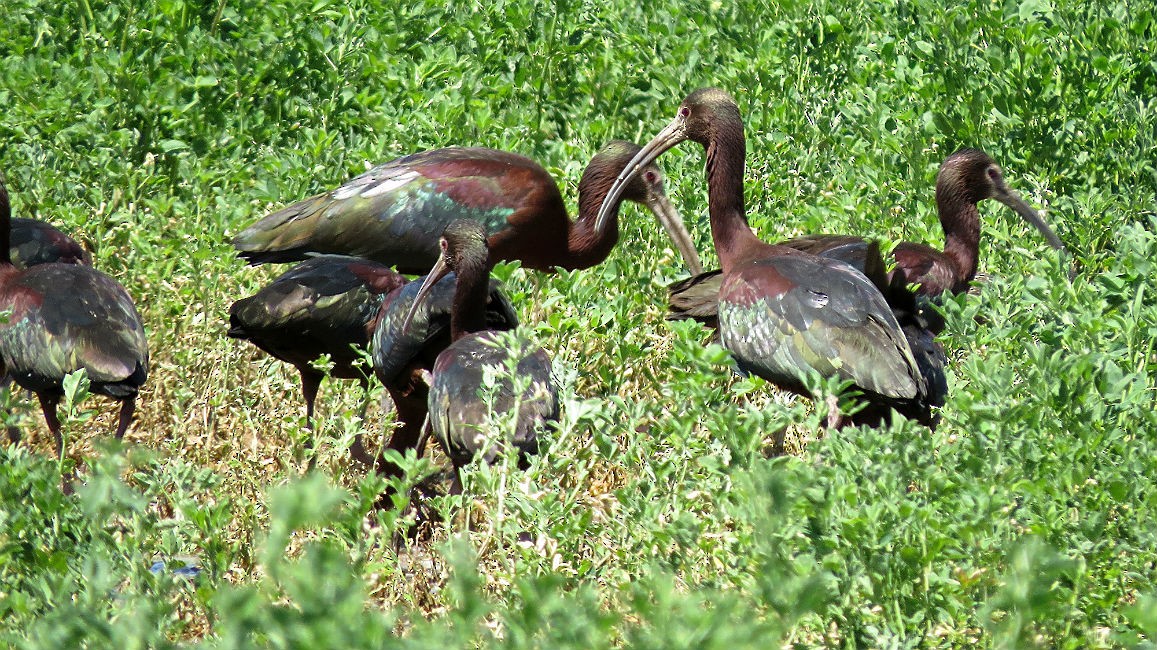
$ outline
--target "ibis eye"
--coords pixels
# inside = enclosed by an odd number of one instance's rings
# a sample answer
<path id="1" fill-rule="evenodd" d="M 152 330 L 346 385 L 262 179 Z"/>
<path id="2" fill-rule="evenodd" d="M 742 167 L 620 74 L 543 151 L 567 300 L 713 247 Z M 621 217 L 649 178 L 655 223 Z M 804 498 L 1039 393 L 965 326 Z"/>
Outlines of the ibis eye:
<path id="1" fill-rule="evenodd" d="M 680 116 L 684 118 L 689 117 L 689 116 L 691 112 L 690 108 L 686 106 L 684 106 L 680 108 Z"/>
<path id="2" fill-rule="evenodd" d="M 990 181 L 996 184 L 1000 184 L 1002 181 L 1002 175 L 999 167 L 994 165 L 987 168 L 986 172 L 988 177 Z"/>
<path id="3" fill-rule="evenodd" d="M 653 185 L 657 183 L 659 179 L 657 173 L 653 171 L 647 171 L 644 175 L 645 182 L 649 185 Z"/>

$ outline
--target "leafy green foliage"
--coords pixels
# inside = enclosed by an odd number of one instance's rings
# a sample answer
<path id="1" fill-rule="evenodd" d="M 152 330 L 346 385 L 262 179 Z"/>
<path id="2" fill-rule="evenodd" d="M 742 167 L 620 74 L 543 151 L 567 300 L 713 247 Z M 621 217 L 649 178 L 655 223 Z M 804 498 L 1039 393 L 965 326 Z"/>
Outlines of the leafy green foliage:
<path id="1" fill-rule="evenodd" d="M 736 647 L 1153 647 L 1157 518 L 1149 478 L 1157 474 L 1157 292 L 1152 281 L 1157 253 L 1157 23 L 1153 9 L 1136 3 L 871 1 L 687 2 L 658 11 L 642 3 L 489 2 L 467 10 L 446 3 L 291 0 L 263 3 L 179 0 L 58 3 L 6 0 L 0 30 L 0 157 L 18 215 L 49 219 L 87 243 L 98 266 L 125 284 L 145 318 L 154 365 L 125 449 L 97 444 L 112 431 L 113 406 L 89 396 L 80 374 L 70 379 L 65 462 L 49 459 L 51 443 L 19 392 L 5 391 L 6 421 L 23 428 L 28 446 L 0 446 L 0 644 L 21 648 L 206 646 L 211 647 Z M 686 275 L 658 228 L 635 209 L 624 210 L 621 245 L 599 268 L 548 275 L 498 268 L 528 332 L 551 354 L 562 386 L 563 418 L 526 474 L 501 465 L 468 469 L 465 496 L 410 491 L 436 478 L 440 458 L 395 457 L 406 475 L 387 481 L 348 463 L 346 449 L 356 433 L 377 441 L 393 423 L 387 411 L 357 419 L 360 392 L 325 383 L 316 433 L 304 430 L 296 373 L 223 336 L 228 306 L 278 271 L 241 268 L 226 239 L 268 211 L 349 178 L 368 164 L 431 146 L 482 145 L 519 151 L 542 161 L 572 198 L 584 163 L 608 138 L 651 138 L 691 88 L 722 85 L 740 101 L 748 138 L 747 202 L 752 224 L 768 241 L 801 233 L 844 232 L 939 243 L 932 187 L 940 159 L 960 146 L 981 146 L 1003 166 L 1009 183 L 1042 211 L 1073 253 L 1064 260 L 998 206 L 983 205 L 982 268 L 994 277 L 979 293 L 945 302 L 951 394 L 935 434 L 905 421 L 881 430 L 824 431 L 822 410 L 736 373 L 727 356 L 697 324 L 661 322 L 665 285 Z M 688 145 L 663 157 L 668 188 L 707 252 L 702 152 Z M 60 474 L 75 464 L 84 483 L 73 498 L 60 494 Z M 303 476 L 302 442 L 316 437 L 317 472 Z M 151 568 L 159 561 L 200 566 L 196 578 Z M 371 506 L 388 486 L 396 509 L 376 513 Z"/>

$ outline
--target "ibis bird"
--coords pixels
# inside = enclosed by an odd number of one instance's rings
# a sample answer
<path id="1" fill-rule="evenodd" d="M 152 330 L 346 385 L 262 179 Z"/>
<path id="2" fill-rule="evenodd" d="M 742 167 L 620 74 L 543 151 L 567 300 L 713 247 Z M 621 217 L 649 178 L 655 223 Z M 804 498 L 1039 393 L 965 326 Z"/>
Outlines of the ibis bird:
<path id="1" fill-rule="evenodd" d="M 571 222 L 556 181 L 538 163 L 518 154 L 482 148 L 444 148 L 409 155 L 378 166 L 334 189 L 281 209 L 241 232 L 232 240 L 240 255 L 252 264 L 301 260 L 308 252 L 353 255 L 381 262 L 408 274 L 426 274 L 438 258 L 438 238 L 450 221 L 466 217 L 485 225 L 491 261 L 520 260 L 524 267 L 542 270 L 587 268 L 604 260 L 618 240 L 618 200 L 609 208 L 600 228 L 594 228 L 595 215 L 614 179 L 639 149 L 632 142 L 611 141 L 593 157 L 579 183 L 579 219 Z M 693 274 L 703 271 L 694 246 L 679 216 L 664 193 L 662 173 L 651 165 L 620 193 L 621 198 L 639 202 L 650 208 L 676 245 Z"/>
<path id="2" fill-rule="evenodd" d="M 431 299 L 411 330 L 423 335 L 392 338 L 420 286 L 384 265 L 358 258 L 335 255 L 320 255 L 302 262 L 258 291 L 255 295 L 235 302 L 230 309 L 229 337 L 247 340 L 272 356 L 293 365 L 301 375 L 307 426 L 312 428 L 317 392 L 326 373 L 313 365 L 325 355 L 333 363 L 327 374 L 333 378 L 358 380 L 368 394 L 369 378 L 376 370 L 362 366 L 360 349 L 367 349 L 374 332 L 382 331 L 374 345 L 374 358 L 379 359 L 377 371 L 395 404 L 399 426 L 388 446 L 403 451 L 416 443 L 426 412 L 426 394 L 423 389 L 415 396 L 407 370 L 431 368 L 436 354 L 449 345 L 449 318 L 452 288 L 448 285 Z M 495 291 L 497 328 L 508 319 L 516 319 L 506 297 Z M 354 459 L 368 466 L 381 465 L 367 453 L 359 434 L 350 450 Z M 386 325 L 378 328 L 380 318 Z"/>
<path id="3" fill-rule="evenodd" d="M 63 381 L 66 375 L 82 369 L 86 371 L 92 391 L 121 401 L 116 437 L 122 438 L 134 414 L 137 394 L 148 374 L 148 349 L 144 330 L 132 299 L 120 284 L 105 274 L 83 265 L 50 262 L 18 270 L 11 258 L 11 211 L 7 188 L 0 182 L 0 310 L 9 314 L 0 323 L 0 364 L 18 385 L 38 395 L 46 422 L 54 437 L 58 458 L 64 452 L 57 406 L 64 394 Z"/>
<path id="4" fill-rule="evenodd" d="M 740 368 L 763 377 L 785 389 L 807 395 L 806 376 L 813 374 L 852 382 L 870 404 L 880 404 L 932 426 L 934 419 L 932 408 L 937 399 L 884 295 L 863 273 L 847 263 L 759 240 L 747 223 L 743 191 L 745 144 L 742 119 L 736 101 L 722 89 L 706 88 L 691 93 L 681 105 L 675 118 L 630 161 L 607 195 L 604 210 L 643 165 L 651 164 L 660 154 L 689 139 L 705 146 L 711 234 L 722 265 L 722 283 L 718 293 L 718 324 L 721 343 L 733 354 Z M 600 210 L 599 220 L 610 214 Z"/>
<path id="5" fill-rule="evenodd" d="M 939 217 L 945 238 L 944 250 L 938 250 L 921 243 L 899 242 L 892 251 L 895 267 L 891 275 L 901 274 L 904 281 L 917 284 L 918 295 L 935 299 L 945 292 L 958 293 L 966 291 L 977 274 L 981 224 L 978 203 L 986 199 L 994 199 L 1014 210 L 1021 218 L 1040 232 L 1052 248 L 1063 251 L 1065 246 L 1040 215 L 1006 184 L 1001 169 L 989 155 L 977 149 L 965 148 L 950 155 L 942 162 L 937 177 L 935 194 Z M 723 277 L 718 271 L 710 271 L 675 283 L 669 287 L 671 314 L 676 319 L 687 317 L 708 320 L 714 316 L 716 296 Z M 857 265 L 857 259 L 869 244 L 864 238 L 850 235 L 809 235 L 782 242 L 786 246 L 825 256 L 831 256 Z"/>
<path id="6" fill-rule="evenodd" d="M 439 355 L 452 344 L 451 332 L 457 275 L 449 274 L 433 279 L 421 301 L 417 297 L 429 276 L 403 286 L 386 297 L 378 316 L 372 339 L 372 351 L 375 375 L 387 389 L 397 408 L 399 424 L 386 448 L 402 451 L 418 446 L 423 423 L 428 413 L 429 389 L 427 378 Z M 486 330 L 502 331 L 514 329 L 519 323 L 513 306 L 497 281 L 489 280 L 484 310 L 484 321 Z M 379 472 L 388 475 L 396 468 L 379 462 Z"/>
<path id="7" fill-rule="evenodd" d="M 74 240 L 50 224 L 38 220 L 26 218 L 12 218 L 9 252 L 12 265 L 19 269 L 46 263 L 58 263 L 91 265 L 91 255 Z M 18 442 L 20 438 L 19 430 L 13 426 L 8 426 L 7 431 L 11 441 Z M 11 384 L 11 377 L 4 375 L 0 380 L 0 389 Z"/>
<path id="8" fill-rule="evenodd" d="M 272 356 L 293 365 L 301 376 L 302 390 L 306 403 L 306 425 L 312 429 L 317 393 L 326 373 L 313 365 L 325 355 L 333 362 L 328 374 L 333 378 L 359 380 L 363 390 L 363 418 L 372 369 L 362 365 L 359 349 L 366 349 L 385 294 L 404 285 L 408 280 L 384 265 L 348 256 L 324 255 L 308 259 L 275 279 L 252 296 L 234 302 L 230 309 L 230 324 L 228 336 L 249 341 Z M 351 451 L 357 460 L 370 463 L 358 436 Z"/>
<path id="9" fill-rule="evenodd" d="M 518 451 L 520 464 L 538 449 L 538 434 L 547 424 L 557 420 L 559 405 L 557 390 L 551 376 L 551 361 L 543 350 L 513 332 L 498 332 L 488 329 L 485 308 L 489 272 L 486 230 L 478 222 L 458 219 L 447 226 L 440 240 L 441 255 L 435 267 L 424 281 L 402 326 L 406 330 L 414 314 L 442 277 L 453 270 L 456 278 L 450 328 L 453 343 L 438 355 L 429 379 L 429 429 L 439 441 L 455 468 L 454 493 L 461 491 L 460 468 L 477 457 L 492 463 L 509 444 Z"/>

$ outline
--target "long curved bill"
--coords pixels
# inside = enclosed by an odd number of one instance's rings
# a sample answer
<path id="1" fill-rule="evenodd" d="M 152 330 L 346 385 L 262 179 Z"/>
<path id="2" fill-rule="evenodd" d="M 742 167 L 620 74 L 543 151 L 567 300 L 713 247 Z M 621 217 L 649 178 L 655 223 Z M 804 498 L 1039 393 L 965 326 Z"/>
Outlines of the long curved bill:
<path id="1" fill-rule="evenodd" d="M 427 274 L 404 319 L 401 328 L 402 333 L 407 331 L 416 312 L 421 303 L 426 299 L 436 284 L 451 271 L 444 256 L 440 256 L 437 262 L 428 274 Z"/>
<path id="2" fill-rule="evenodd" d="M 652 162 L 660 155 L 686 139 L 684 117 L 678 116 L 634 156 L 619 175 L 602 203 L 595 222 L 595 231 L 600 234 L 605 231 L 612 211 L 621 201 L 621 196 L 627 183 L 639 173 L 641 169 Z"/>
<path id="3" fill-rule="evenodd" d="M 1000 188 L 994 198 L 1015 211 L 1025 221 L 1037 229 L 1045 238 L 1051 247 L 1057 250 L 1065 251 L 1066 249 L 1062 241 L 1035 210 L 1030 206 L 1014 191 L 1008 188 Z"/>
<path id="4" fill-rule="evenodd" d="M 692 275 L 700 275 L 703 271 L 703 267 L 692 239 L 679 212 L 665 194 L 654 194 L 648 198 L 647 205 L 655 215 L 660 224 L 679 251 Z"/>

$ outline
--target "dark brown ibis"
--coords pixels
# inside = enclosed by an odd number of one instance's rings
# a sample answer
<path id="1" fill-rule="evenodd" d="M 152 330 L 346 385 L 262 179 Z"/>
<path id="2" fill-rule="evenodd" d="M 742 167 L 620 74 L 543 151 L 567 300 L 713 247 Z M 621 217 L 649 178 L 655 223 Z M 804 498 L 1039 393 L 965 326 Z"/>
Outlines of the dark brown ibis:
<path id="1" fill-rule="evenodd" d="M 419 444 L 422 425 L 427 415 L 429 389 L 426 380 L 439 355 L 451 345 L 451 328 L 456 282 L 456 275 L 446 275 L 435 279 L 422 300 L 416 300 L 428 277 L 408 284 L 387 296 L 382 306 L 373 336 L 372 350 L 375 374 L 390 394 L 397 408 L 399 425 L 386 447 L 402 452 Z M 518 324 L 517 314 L 496 280 L 490 280 L 484 313 L 486 329 L 500 331 L 515 329 Z M 390 474 L 393 466 L 379 463 L 379 471 L 384 474 Z"/>
<path id="2" fill-rule="evenodd" d="M 272 356 L 293 365 L 301 375 L 308 427 L 312 428 L 317 393 L 325 373 L 313 365 L 325 355 L 333 363 L 327 374 L 333 378 L 359 380 L 365 394 L 373 369 L 362 365 L 360 349 L 367 349 L 374 332 L 379 332 L 374 348 L 379 367 L 377 371 L 395 403 L 399 425 L 388 446 L 402 451 L 416 444 L 426 413 L 425 385 L 413 386 L 412 372 L 431 369 L 438 352 L 448 346 L 452 282 L 443 284 L 440 291 L 429 299 L 408 336 L 394 336 L 419 287 L 389 267 L 364 259 L 324 254 L 310 259 L 278 277 L 254 295 L 236 302 L 231 306 L 229 337 L 248 340 Z M 517 320 L 506 298 L 495 289 L 492 310 L 497 327 L 514 318 L 506 327 L 513 327 Z M 350 451 L 354 460 L 370 466 L 387 467 L 368 454 L 359 435 Z"/>
<path id="3" fill-rule="evenodd" d="M 1020 217 L 1039 231 L 1053 249 L 1064 251 L 1064 244 L 1034 209 L 1006 184 L 1001 169 L 991 157 L 979 149 L 964 148 L 948 156 L 941 165 L 937 177 L 935 196 L 939 217 L 945 237 L 944 250 L 938 250 L 921 243 L 901 242 L 893 250 L 897 268 L 903 271 L 908 282 L 918 284 L 920 293 L 929 296 L 936 296 L 944 292 L 960 293 L 966 291 L 977 274 L 981 223 L 978 203 L 986 199 L 994 199 L 1014 210 Z"/>
<path id="4" fill-rule="evenodd" d="M 11 258 L 11 210 L 6 186 L 0 182 L 0 310 L 9 313 L 0 326 L 0 364 L 18 385 L 37 394 L 48 426 L 53 433 L 58 457 L 64 452 L 57 406 L 64 393 L 63 380 L 67 374 L 83 369 L 87 372 L 91 391 L 121 401 L 116 437 L 122 438 L 132 418 L 139 389 L 147 378 L 148 352 L 145 333 L 131 297 L 120 284 L 105 274 L 83 265 L 59 263 L 42 264 L 23 269 L 15 268 Z"/>
<path id="5" fill-rule="evenodd" d="M 407 329 L 420 304 L 428 297 L 440 279 L 452 270 L 457 277 L 451 316 L 451 345 L 438 355 L 431 374 L 429 393 L 429 429 L 439 441 L 455 468 L 454 493 L 461 490 L 460 468 L 477 457 L 493 463 L 509 444 L 518 452 L 520 466 L 538 450 L 538 434 L 547 424 L 557 420 L 559 408 L 557 390 L 551 376 L 551 360 L 540 347 L 519 336 L 517 332 L 500 332 L 488 329 L 486 306 L 489 273 L 486 231 L 478 222 L 460 219 L 447 226 L 440 240 L 441 257 L 424 282 L 402 326 Z M 517 409 L 511 421 L 511 410 Z"/>
<path id="6" fill-rule="evenodd" d="M 91 266 L 91 255 L 74 240 L 50 224 L 38 220 L 26 218 L 12 218 L 9 253 L 12 263 L 17 269 L 48 263 L 82 264 Z M 7 429 L 10 440 L 18 443 L 20 436 L 17 428 L 10 425 Z M 11 376 L 0 377 L 0 389 L 7 387 L 11 382 Z"/>
<path id="7" fill-rule="evenodd" d="M 711 234 L 722 265 L 722 284 L 718 294 L 718 325 L 722 345 L 732 353 L 741 368 L 765 378 L 786 389 L 807 395 L 806 377 L 811 374 L 851 381 L 870 404 L 897 410 L 928 425 L 935 423 L 931 408 L 939 399 L 926 379 L 904 333 L 881 291 L 860 271 L 845 262 L 759 241 L 747 223 L 743 192 L 745 145 L 742 119 L 734 99 L 721 89 L 707 88 L 694 91 L 684 100 L 674 120 L 632 159 L 607 195 L 607 205 L 616 200 L 621 187 L 644 165 L 650 164 L 661 154 L 689 138 L 706 148 Z"/>
<path id="8" fill-rule="evenodd" d="M 363 390 L 363 419 L 372 369 L 362 362 L 361 350 L 366 350 L 385 294 L 406 284 L 407 279 L 386 266 L 357 258 L 324 254 L 305 261 L 275 279 L 252 296 L 235 302 L 231 305 L 228 336 L 249 341 L 272 356 L 293 365 L 301 376 L 303 394 L 306 402 L 306 425 L 312 429 L 317 393 L 326 373 L 313 365 L 326 354 L 333 363 L 327 374 L 333 378 L 358 380 Z M 351 452 L 357 460 L 371 464 L 358 437 Z"/>
<path id="9" fill-rule="evenodd" d="M 597 153 L 586 168 L 579 184 L 579 219 L 571 222 L 556 181 L 538 163 L 518 154 L 482 148 L 444 148 L 409 155 L 378 166 L 336 188 L 277 211 L 237 235 L 232 243 L 251 264 L 302 260 L 309 252 L 344 254 L 375 260 L 409 274 L 426 274 L 438 258 L 438 237 L 452 220 L 466 218 L 485 225 L 492 261 L 520 260 L 524 267 L 542 270 L 587 268 L 604 260 L 618 240 L 618 200 L 609 208 L 600 228 L 594 228 L 595 215 L 613 181 L 638 150 L 637 144 L 613 140 Z M 620 193 L 621 198 L 646 204 L 669 235 L 694 274 L 702 270 L 694 245 L 678 214 L 664 193 L 662 173 L 651 165 Z"/>
<path id="10" fill-rule="evenodd" d="M 900 242 L 892 251 L 896 269 L 891 274 L 903 273 L 903 280 L 916 284 L 919 295 L 934 298 L 945 292 L 960 293 L 968 290 L 978 271 L 981 220 L 978 205 L 984 199 L 995 199 L 1013 210 L 1041 233 L 1052 248 L 1064 251 L 1063 243 L 1036 211 L 1006 184 L 1001 169 L 990 156 L 978 149 L 964 148 L 948 156 L 941 165 L 937 177 L 935 194 L 939 217 L 945 237 L 944 250 L 939 250 L 920 243 Z M 710 318 L 714 316 L 716 306 L 712 291 L 717 292 L 723 277 L 713 270 L 669 286 L 671 312 L 674 317 Z M 869 245 L 864 238 L 848 235 L 809 235 L 782 242 L 784 246 L 845 260 L 861 269 L 857 261 Z"/>

